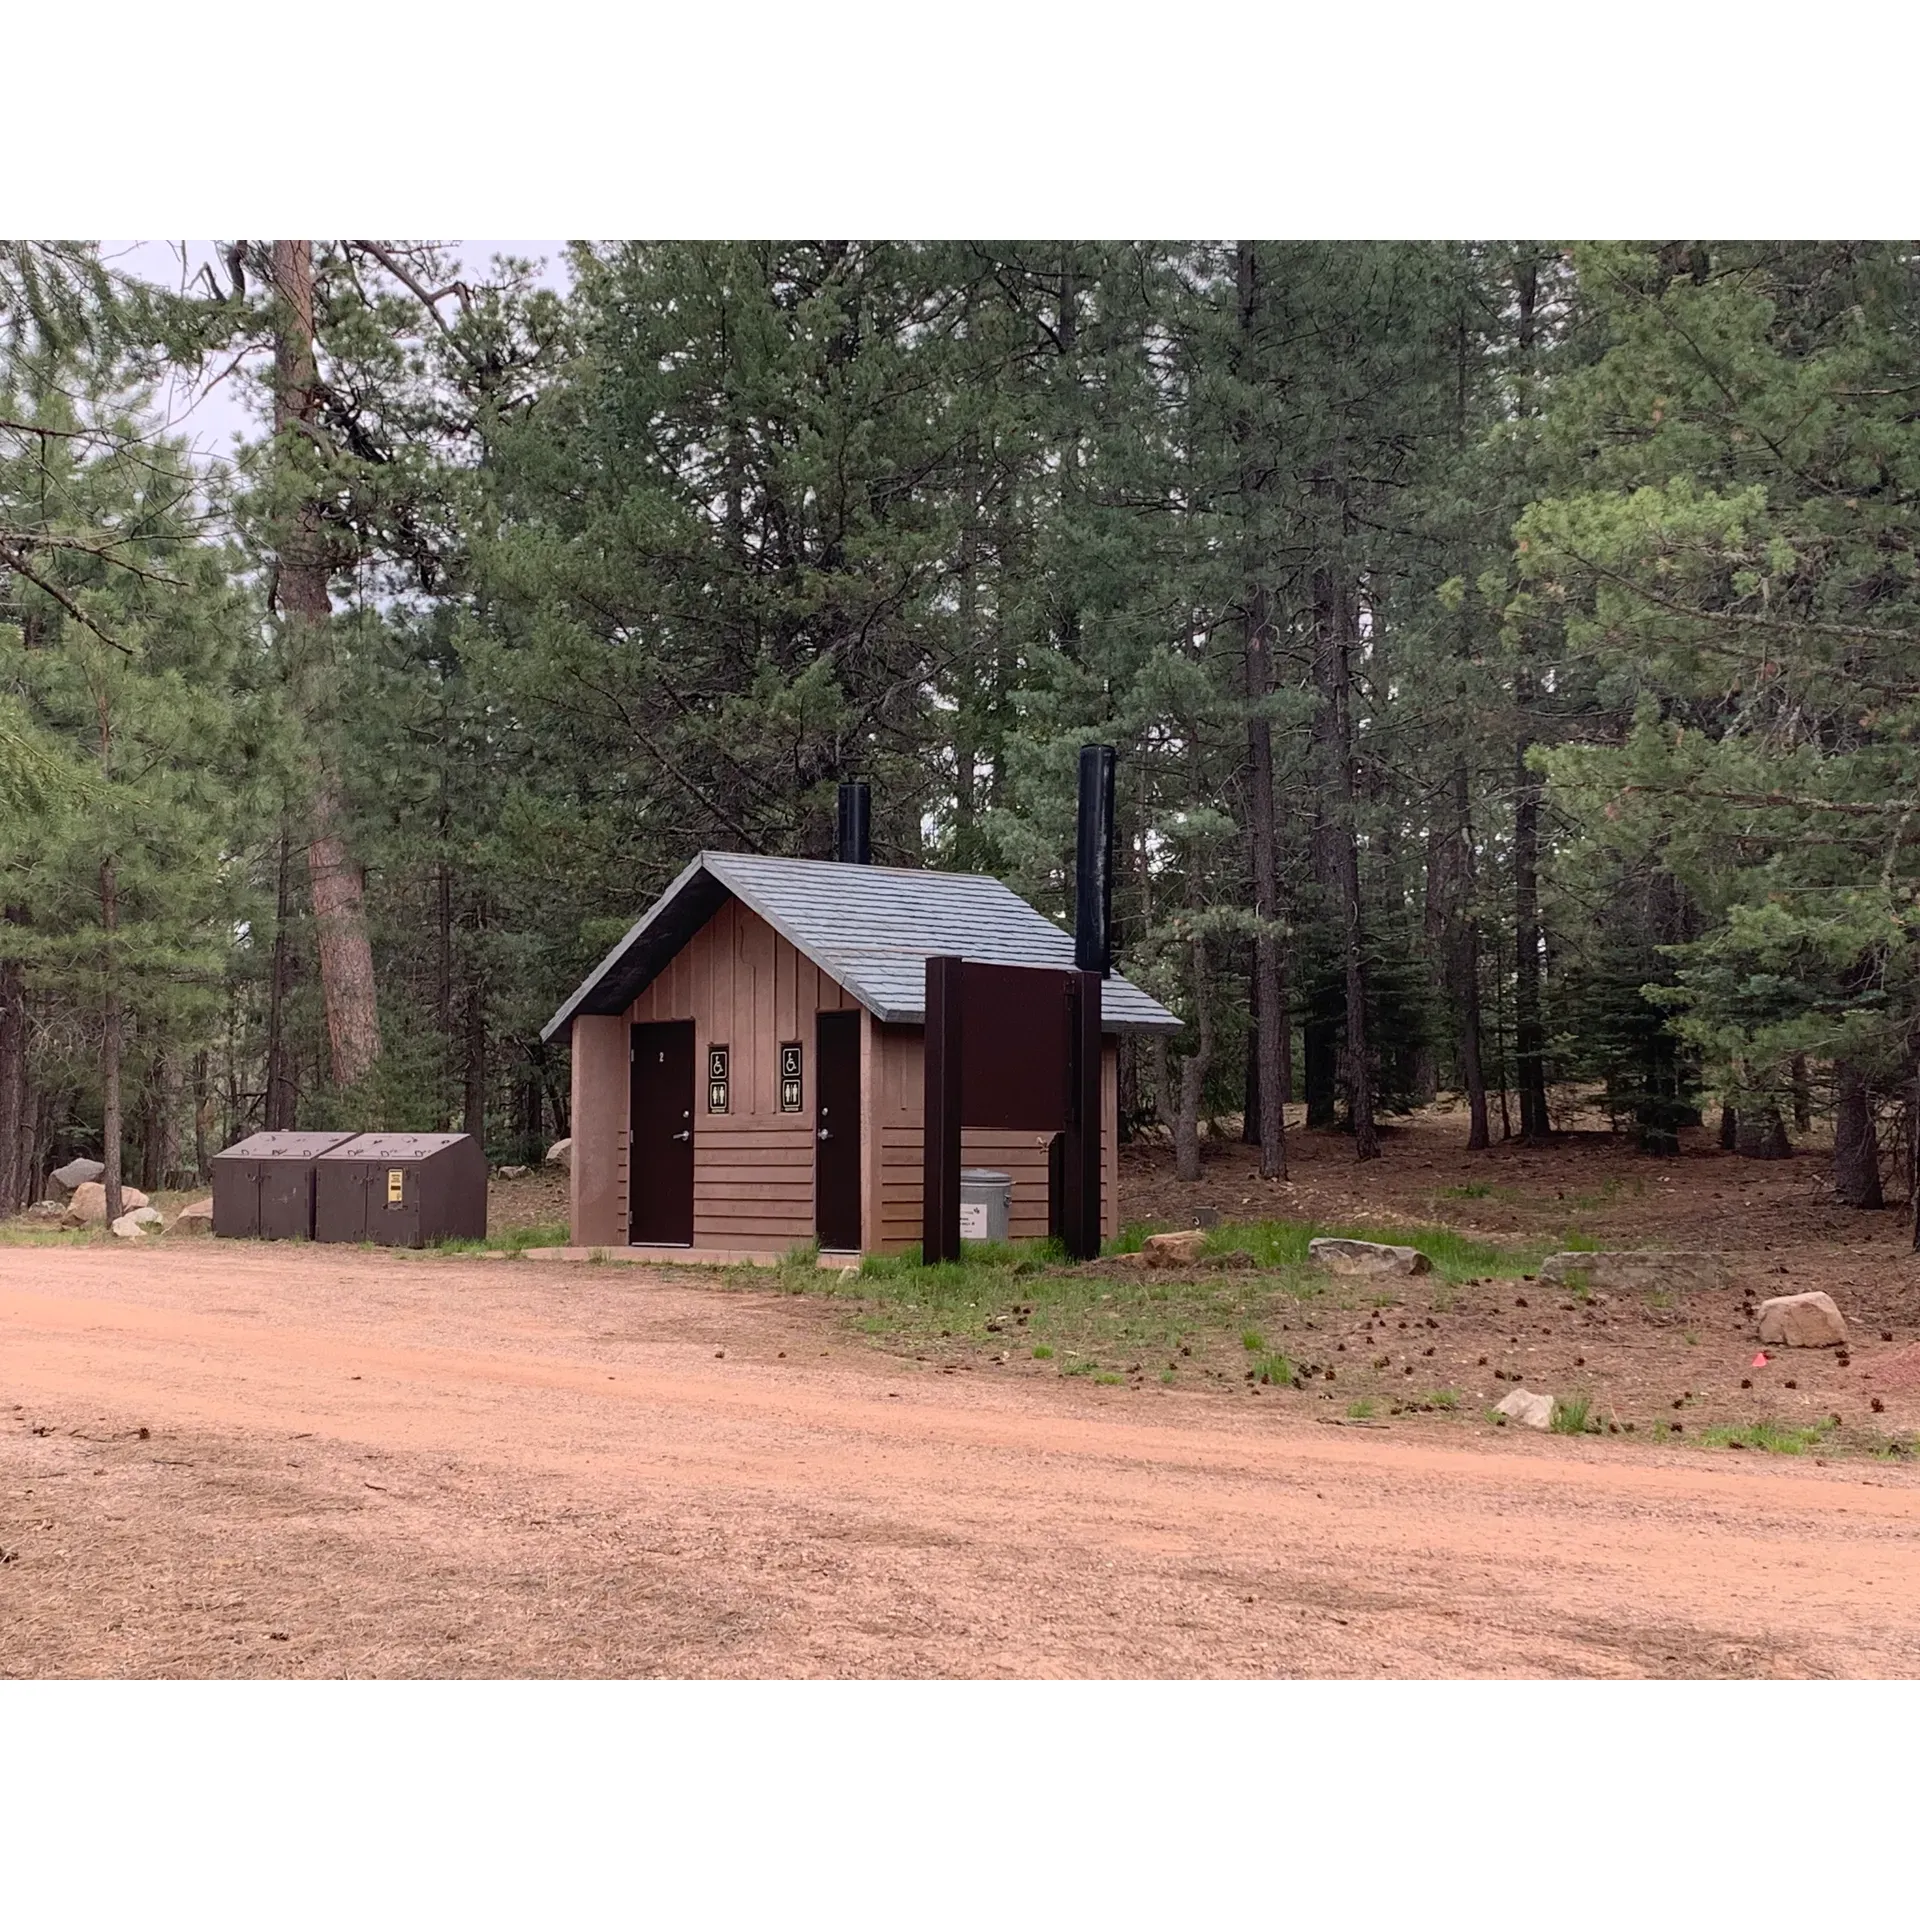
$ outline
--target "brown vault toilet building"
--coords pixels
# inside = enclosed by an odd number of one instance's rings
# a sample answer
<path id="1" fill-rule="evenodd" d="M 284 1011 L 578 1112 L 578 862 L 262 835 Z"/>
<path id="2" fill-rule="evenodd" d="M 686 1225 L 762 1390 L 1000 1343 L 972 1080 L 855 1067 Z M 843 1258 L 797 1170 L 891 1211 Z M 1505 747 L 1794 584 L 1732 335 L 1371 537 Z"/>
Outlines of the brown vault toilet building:
<path id="1" fill-rule="evenodd" d="M 924 981 L 927 957 L 1071 970 L 1074 941 L 993 877 L 721 853 L 701 853 L 547 1024 L 546 1039 L 571 1029 L 573 1135 L 570 1237 L 576 1246 L 687 1248 L 706 1258 L 769 1256 L 817 1238 L 823 1251 L 847 1253 L 905 1249 L 921 1239 Z M 1011 1237 L 1041 1238 L 1049 1231 L 1049 1135 L 968 1128 L 964 1164 L 1011 1175 Z M 1117 1229 L 1117 1032 L 1179 1029 L 1177 1018 L 1117 974 L 1103 983 L 1103 1230 Z"/>

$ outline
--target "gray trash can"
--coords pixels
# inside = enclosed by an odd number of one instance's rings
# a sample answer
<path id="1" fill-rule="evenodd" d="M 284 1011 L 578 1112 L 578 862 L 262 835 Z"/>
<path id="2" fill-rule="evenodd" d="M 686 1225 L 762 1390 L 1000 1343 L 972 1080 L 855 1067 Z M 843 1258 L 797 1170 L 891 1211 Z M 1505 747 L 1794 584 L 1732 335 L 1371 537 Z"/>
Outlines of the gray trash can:
<path id="1" fill-rule="evenodd" d="M 960 1231 L 962 1240 L 1008 1241 L 1010 1232 L 1012 1177 L 995 1170 L 963 1170 L 960 1176 Z"/>

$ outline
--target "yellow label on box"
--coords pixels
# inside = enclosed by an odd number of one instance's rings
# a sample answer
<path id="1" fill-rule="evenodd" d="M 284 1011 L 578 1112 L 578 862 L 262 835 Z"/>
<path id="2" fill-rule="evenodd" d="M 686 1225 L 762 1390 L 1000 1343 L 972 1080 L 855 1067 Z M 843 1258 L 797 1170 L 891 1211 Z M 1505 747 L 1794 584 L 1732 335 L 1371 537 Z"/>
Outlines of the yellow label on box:
<path id="1" fill-rule="evenodd" d="M 387 1204 L 394 1207 L 403 1203 L 404 1177 L 403 1169 L 388 1169 L 387 1176 Z"/>

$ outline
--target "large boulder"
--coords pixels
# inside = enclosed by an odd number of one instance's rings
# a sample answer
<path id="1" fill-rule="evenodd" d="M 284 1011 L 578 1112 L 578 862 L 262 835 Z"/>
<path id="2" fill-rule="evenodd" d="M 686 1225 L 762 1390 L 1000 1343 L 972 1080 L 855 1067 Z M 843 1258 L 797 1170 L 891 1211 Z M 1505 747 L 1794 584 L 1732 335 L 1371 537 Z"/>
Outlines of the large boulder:
<path id="1" fill-rule="evenodd" d="M 69 1200 L 62 1222 L 64 1226 L 99 1226 L 107 1223 L 105 1187 L 96 1180 L 83 1182 L 75 1188 Z M 136 1188 L 123 1184 L 121 1189 L 122 1213 L 148 1206 L 149 1196 Z"/>
<path id="2" fill-rule="evenodd" d="M 124 1212 L 110 1224 L 110 1231 L 118 1238 L 137 1241 L 150 1232 L 158 1233 L 165 1228 L 159 1211 L 148 1204 Z"/>
<path id="3" fill-rule="evenodd" d="M 1554 1396 L 1529 1392 L 1523 1388 L 1515 1388 L 1495 1406 L 1495 1412 L 1518 1424 L 1543 1431 L 1550 1429 L 1555 1403 Z"/>
<path id="4" fill-rule="evenodd" d="M 573 1148 L 573 1141 L 568 1137 L 555 1142 L 547 1151 L 545 1160 L 548 1165 L 557 1167 L 563 1171 L 570 1171 Z"/>
<path id="5" fill-rule="evenodd" d="M 1400 1278 L 1431 1272 L 1431 1262 L 1425 1254 L 1412 1247 L 1337 1238 L 1324 1237 L 1311 1240 L 1308 1249 L 1309 1259 L 1337 1276 L 1344 1278 Z"/>
<path id="6" fill-rule="evenodd" d="M 84 1158 L 76 1158 L 63 1166 L 52 1170 L 48 1176 L 43 1197 L 64 1203 L 82 1183 L 100 1180 L 104 1172 L 104 1163 Z"/>
<path id="7" fill-rule="evenodd" d="M 1849 1335 L 1845 1319 L 1831 1297 L 1823 1291 L 1810 1291 L 1794 1295 L 1771 1298 L 1760 1304 L 1756 1319 L 1757 1336 L 1763 1344 L 1796 1347 L 1827 1347 L 1847 1344 Z"/>
<path id="8" fill-rule="evenodd" d="M 1545 1259 L 1538 1275 L 1543 1283 L 1566 1285 L 1578 1281 L 1608 1289 L 1679 1292 L 1709 1289 L 1728 1284 L 1726 1257 L 1720 1253 L 1665 1250 L 1560 1252 Z"/>
<path id="9" fill-rule="evenodd" d="M 183 1208 L 173 1221 L 170 1232 L 189 1236 L 211 1234 L 213 1225 L 213 1201 L 209 1198 L 194 1202 Z"/>

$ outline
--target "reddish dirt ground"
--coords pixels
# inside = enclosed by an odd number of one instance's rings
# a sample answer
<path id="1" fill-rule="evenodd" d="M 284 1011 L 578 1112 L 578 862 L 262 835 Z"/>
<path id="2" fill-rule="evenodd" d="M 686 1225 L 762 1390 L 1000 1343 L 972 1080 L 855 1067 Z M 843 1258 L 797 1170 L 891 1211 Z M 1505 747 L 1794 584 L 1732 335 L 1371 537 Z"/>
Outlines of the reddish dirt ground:
<path id="1" fill-rule="evenodd" d="M 696 1274 L 207 1243 L 0 1248 L 0 1673 L 8 1675 L 1325 1675 L 1920 1675 L 1920 1480 L 1898 1462 L 1761 1458 L 1489 1429 L 1479 1421 L 1358 1429 L 1329 1423 L 1318 1395 L 1110 1390 L 1036 1373 L 947 1374 L 848 1340 L 844 1311 L 817 1300 L 714 1289 Z"/>

